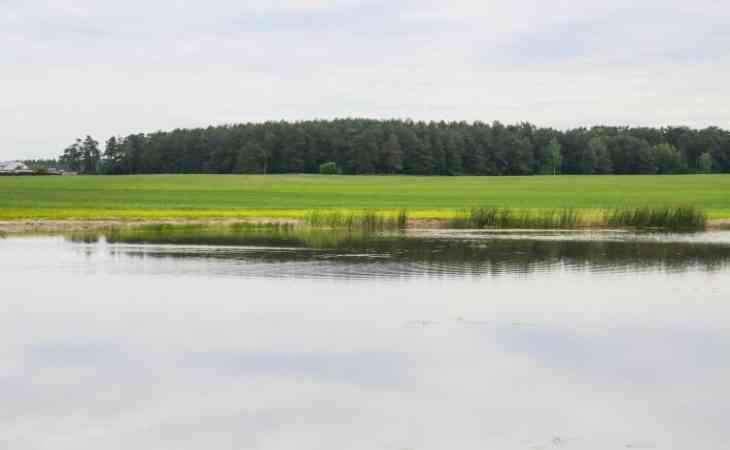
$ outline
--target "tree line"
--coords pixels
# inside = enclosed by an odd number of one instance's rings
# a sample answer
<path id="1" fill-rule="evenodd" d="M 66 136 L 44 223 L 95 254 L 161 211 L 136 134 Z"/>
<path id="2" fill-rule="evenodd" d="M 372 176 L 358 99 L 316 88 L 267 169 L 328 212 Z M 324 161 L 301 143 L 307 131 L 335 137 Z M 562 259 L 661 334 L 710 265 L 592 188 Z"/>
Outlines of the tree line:
<path id="1" fill-rule="evenodd" d="M 685 127 L 606 127 L 579 128 L 563 131 L 524 123 L 512 125 L 476 122 L 417 122 L 405 120 L 339 119 L 328 121 L 277 122 L 251 123 L 110 137 L 105 143 L 103 151 L 91 136 L 80 139 L 65 149 L 58 162 L 63 169 L 90 174 L 205 173 L 317 173 L 323 171 L 347 174 L 479 175 L 590 174 L 657 174 L 730 172 L 730 132 L 716 127 L 697 129 Z"/>

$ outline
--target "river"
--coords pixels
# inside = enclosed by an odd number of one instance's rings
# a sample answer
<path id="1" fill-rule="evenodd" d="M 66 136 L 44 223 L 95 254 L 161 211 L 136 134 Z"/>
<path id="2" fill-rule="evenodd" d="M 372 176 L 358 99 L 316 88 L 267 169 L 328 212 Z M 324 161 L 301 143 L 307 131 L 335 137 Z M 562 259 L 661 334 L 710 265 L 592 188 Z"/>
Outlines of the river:
<path id="1" fill-rule="evenodd" d="M 17 449 L 393 449 L 728 449 L 730 443 L 730 232 L 663 234 L 619 232 L 469 232 L 429 231 L 376 235 L 287 230 L 207 230 L 159 228 L 149 230 L 48 236 L 5 236 L 0 243 L 0 448 Z"/>

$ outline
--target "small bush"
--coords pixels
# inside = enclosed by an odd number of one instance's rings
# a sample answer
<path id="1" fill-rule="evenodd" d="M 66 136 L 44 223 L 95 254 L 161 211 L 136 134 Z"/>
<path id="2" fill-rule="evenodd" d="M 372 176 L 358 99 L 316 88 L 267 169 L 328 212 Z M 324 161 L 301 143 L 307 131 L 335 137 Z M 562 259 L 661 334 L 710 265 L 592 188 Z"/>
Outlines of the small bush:
<path id="1" fill-rule="evenodd" d="M 327 162 L 322 164 L 321 164 L 319 168 L 319 173 L 322 174 L 327 175 L 331 175 L 338 174 L 338 170 L 337 166 L 335 162 Z"/>

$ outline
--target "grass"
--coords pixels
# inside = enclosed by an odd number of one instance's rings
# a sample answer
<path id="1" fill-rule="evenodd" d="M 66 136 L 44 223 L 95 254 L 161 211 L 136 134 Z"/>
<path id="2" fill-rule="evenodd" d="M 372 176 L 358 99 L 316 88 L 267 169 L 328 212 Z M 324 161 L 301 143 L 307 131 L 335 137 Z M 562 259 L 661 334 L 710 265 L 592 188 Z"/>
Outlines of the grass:
<path id="1" fill-rule="evenodd" d="M 381 211 L 369 209 L 359 211 L 349 211 L 345 212 L 338 210 L 315 210 L 309 211 L 305 214 L 304 219 L 305 224 L 311 227 L 319 227 L 338 228 L 372 230 L 401 229 L 406 228 L 408 221 L 408 213 L 406 209 L 401 209 L 395 214 L 388 211 Z"/>
<path id="2" fill-rule="evenodd" d="M 515 211 L 508 208 L 475 208 L 449 219 L 449 228 L 470 228 L 474 229 L 493 228 L 537 229 L 561 229 L 588 227 L 629 228 L 654 229 L 679 231 L 684 230 L 703 230 L 706 226 L 706 215 L 696 207 L 673 207 L 622 209 L 606 210 L 597 215 L 591 211 L 580 211 L 572 209 L 554 210 L 550 211 L 534 210 Z"/>
<path id="3" fill-rule="evenodd" d="M 313 210 L 339 211 L 344 216 L 354 211 L 379 210 L 397 216 L 399 209 L 408 208 L 410 218 L 451 218 L 460 216 L 466 208 L 507 208 L 514 211 L 530 211 L 533 216 L 548 215 L 555 211 L 570 210 L 582 216 L 599 216 L 603 210 L 634 210 L 644 208 L 672 208 L 678 205 L 691 205 L 707 213 L 709 219 L 730 218 L 730 175 L 634 176 L 545 176 L 523 177 L 419 177 L 397 176 L 241 175 L 144 175 L 146 176 L 0 177 L 0 220 L 26 219 L 195 218 L 306 217 Z"/>
<path id="4" fill-rule="evenodd" d="M 642 208 L 619 210 L 613 211 L 607 214 L 606 223 L 610 226 L 619 227 L 655 228 L 674 230 L 693 230 L 704 229 L 706 225 L 706 217 L 702 212 L 693 207 L 680 207 L 676 208 Z"/>
<path id="5" fill-rule="evenodd" d="M 529 210 L 515 211 L 508 208 L 473 208 L 472 210 L 456 216 L 449 220 L 449 227 L 454 228 L 534 228 L 541 229 L 576 228 L 594 223 L 584 214 L 573 209 L 551 210 L 547 211 L 537 210 Z"/>
<path id="6" fill-rule="evenodd" d="M 333 248 L 340 246 L 349 247 L 351 244 L 373 236 L 366 230 L 330 229 L 274 224 L 197 225 L 186 225 L 154 224 L 131 228 L 113 228 L 101 231 L 87 231 L 64 233 L 64 236 L 76 242 L 96 243 L 103 235 L 111 244 L 117 242 L 138 244 L 151 243 L 160 244 L 215 245 L 234 246 L 247 245 L 299 247 L 304 247 L 320 249 Z"/>

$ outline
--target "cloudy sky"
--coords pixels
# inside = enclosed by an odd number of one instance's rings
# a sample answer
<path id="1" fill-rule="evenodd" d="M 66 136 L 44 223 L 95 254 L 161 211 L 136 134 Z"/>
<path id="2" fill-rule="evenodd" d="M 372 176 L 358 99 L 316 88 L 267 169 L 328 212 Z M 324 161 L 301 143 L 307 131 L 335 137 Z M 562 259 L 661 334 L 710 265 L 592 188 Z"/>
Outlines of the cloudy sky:
<path id="1" fill-rule="evenodd" d="M 54 156 L 78 136 L 89 133 L 101 141 L 114 134 L 247 121 L 346 117 L 526 121 L 562 128 L 594 124 L 730 126 L 730 4 L 725 0 L 449 0 L 247 0 L 143 0 L 0 0 L 0 159 Z"/>

